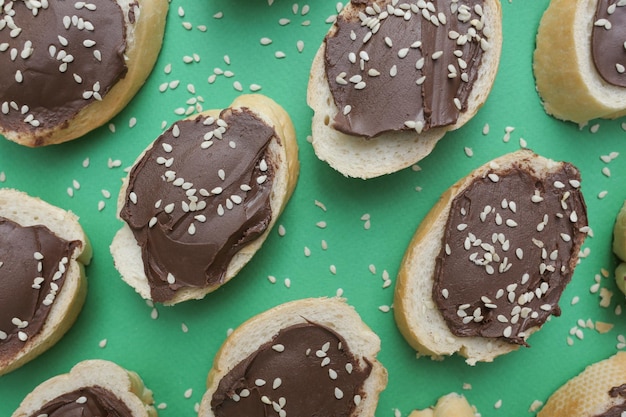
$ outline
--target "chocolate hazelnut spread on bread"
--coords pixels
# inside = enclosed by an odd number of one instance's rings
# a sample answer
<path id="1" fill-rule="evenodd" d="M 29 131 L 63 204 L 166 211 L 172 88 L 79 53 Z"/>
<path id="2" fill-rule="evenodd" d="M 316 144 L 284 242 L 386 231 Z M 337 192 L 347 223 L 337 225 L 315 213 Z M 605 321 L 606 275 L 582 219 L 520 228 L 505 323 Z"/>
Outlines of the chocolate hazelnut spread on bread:
<path id="1" fill-rule="evenodd" d="M 125 17 L 119 5 L 114 0 L 104 0 L 93 3 L 67 0 L 46 0 L 39 2 L 4 0 L 0 12 L 0 110 L 3 128 L 17 132 L 51 128 L 65 124 L 90 103 L 102 99 L 117 81 L 125 76 L 127 70 L 124 55 L 126 46 Z"/>
<path id="2" fill-rule="evenodd" d="M 596 69 L 600 75 L 607 83 L 620 87 L 626 87 L 626 2 L 617 0 L 598 0 L 595 16 L 594 15 L 591 43 L 592 58 Z"/>
<path id="3" fill-rule="evenodd" d="M 576 266 L 577 254 L 585 235 L 584 231 L 587 226 L 586 206 L 580 188 L 580 175 L 573 165 L 565 163 L 559 170 L 541 180 L 531 172 L 515 166 L 506 170 L 492 169 L 486 176 L 477 178 L 453 199 L 444 234 L 442 249 L 437 259 L 432 295 L 450 330 L 455 336 L 474 336 L 503 339 L 511 343 L 524 345 L 528 330 L 543 325 L 550 315 L 560 315 L 558 301 Z"/>
<path id="4" fill-rule="evenodd" d="M 362 370 L 343 338 L 329 328 L 310 322 L 283 328 L 272 340 L 262 346 L 228 372 L 221 380 L 218 387 L 211 400 L 211 407 L 216 417 L 231 417 L 239 416 L 256 417 L 275 416 L 280 417 L 297 416 L 325 416 L 348 417 L 359 403 L 363 396 L 362 386 L 372 370 L 370 363 Z"/>
<path id="5" fill-rule="evenodd" d="M 80 241 L 67 241 L 55 235 L 46 226 L 33 226 L 25 227 L 0 216 L 0 357 L 11 357 L 23 348 L 26 343 L 42 329 L 57 295 L 65 282 L 66 272 L 72 254 Z"/>
<path id="6" fill-rule="evenodd" d="M 152 299 L 159 302 L 168 301 L 181 287 L 207 287 L 221 282 L 232 258 L 239 250 L 266 230 L 272 217 L 270 199 L 275 170 L 268 158 L 268 144 L 277 135 L 273 129 L 247 109 L 227 109 L 222 112 L 219 118 L 203 117 L 178 122 L 156 140 L 153 145 L 135 165 L 130 174 L 124 205 L 119 215 L 130 227 L 141 249 L 145 272 L 151 288 Z"/>
<path id="7" fill-rule="evenodd" d="M 132 412 L 127 408 L 126 404 L 109 391 L 99 386 L 90 386 L 79 389 L 73 392 L 64 394 L 53 399 L 48 402 L 38 411 L 34 413 L 31 417 L 39 417 L 43 416 L 50 417 L 132 417 Z"/>
<path id="8" fill-rule="evenodd" d="M 351 5 L 360 7 L 358 15 L 338 16 L 337 29 L 326 37 L 325 70 L 332 96 L 339 110 L 333 122 L 333 128 L 344 133 L 371 138 L 390 131 L 415 130 L 419 133 L 432 128 L 452 125 L 457 121 L 459 114 L 467 109 L 468 99 L 477 78 L 483 51 L 489 48 L 488 29 L 482 10 L 483 2 L 478 0 L 446 0 L 407 2 L 390 1 L 366 2 L 353 0 Z"/>

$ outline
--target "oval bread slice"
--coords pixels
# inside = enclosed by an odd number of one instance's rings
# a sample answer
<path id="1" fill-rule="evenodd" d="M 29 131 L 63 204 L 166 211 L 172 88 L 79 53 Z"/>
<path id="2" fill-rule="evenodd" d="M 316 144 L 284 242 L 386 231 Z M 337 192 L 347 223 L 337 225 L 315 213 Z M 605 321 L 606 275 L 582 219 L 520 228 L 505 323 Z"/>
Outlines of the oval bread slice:
<path id="1" fill-rule="evenodd" d="M 15 131 L 5 128 L 0 120 L 0 133 L 8 139 L 29 147 L 36 147 L 65 142 L 82 136 L 107 122 L 126 106 L 142 86 L 152 70 L 161 48 L 165 29 L 165 21 L 169 4 L 167 0 L 144 0 L 140 2 L 129 0 L 116 0 L 124 15 L 126 47 L 124 55 L 127 68 L 126 75 L 116 83 L 101 100 L 95 100 L 91 102 L 66 123 L 63 119 L 55 126 L 48 128 L 41 128 L 24 131 Z"/>
<path id="2" fill-rule="evenodd" d="M 457 195 L 476 179 L 486 177 L 492 167 L 503 170 L 511 166 L 518 166 L 525 171 L 531 172 L 539 179 L 559 170 L 564 164 L 542 157 L 529 150 L 524 149 L 495 159 L 474 170 L 445 191 L 435 205 L 421 222 L 406 251 L 399 271 L 394 298 L 394 311 L 395 319 L 400 331 L 411 346 L 420 354 L 430 356 L 434 359 L 442 359 L 447 356 L 457 353 L 466 358 L 468 364 L 473 365 L 477 362 L 490 362 L 498 356 L 518 349 L 519 345 L 497 338 L 485 338 L 476 336 L 458 337 L 451 332 L 442 314 L 436 306 L 432 296 L 436 259 L 441 251 L 444 233 L 452 202 Z M 534 327 L 526 330 L 527 337 L 539 329 Z"/>
<path id="3" fill-rule="evenodd" d="M 69 241 L 80 241 L 73 254 L 68 265 L 64 283 L 56 297 L 43 327 L 40 332 L 26 341 L 23 348 L 11 357 L 0 357 L 0 375 L 7 373 L 14 370 L 33 359 L 54 345 L 70 328 L 74 323 L 84 303 L 87 289 L 87 284 L 83 266 L 89 264 L 92 254 L 92 247 L 80 224 L 76 215 L 20 191 L 9 189 L 0 189 L 0 217 L 6 218 L 23 226 L 44 225 L 59 237 Z"/>
<path id="4" fill-rule="evenodd" d="M 135 372 L 129 371 L 112 362 L 103 360 L 85 360 L 74 366 L 69 373 L 56 376 L 42 383 L 26 396 L 18 408 L 11 417 L 30 417 L 45 406 L 48 402 L 58 397 L 86 387 L 99 387 L 105 389 L 125 405 L 131 412 L 131 417 L 156 417 L 157 415 L 151 390 L 146 388 L 141 378 Z"/>
<path id="5" fill-rule="evenodd" d="M 626 352 L 618 352 L 617 354 L 609 358 L 588 366 L 583 372 L 571 379 L 551 395 L 547 402 L 536 417 L 591 417 L 601 415 L 615 405 L 623 404 L 625 399 L 621 396 L 611 397 L 608 392 L 613 388 L 623 386 L 626 382 Z"/>
<path id="6" fill-rule="evenodd" d="M 226 340 L 216 355 L 207 380 L 207 389 L 200 406 L 199 417 L 214 417 L 211 407 L 211 400 L 222 378 L 233 368 L 263 345 L 271 341 L 280 330 L 294 325 L 312 322 L 326 327 L 338 334 L 346 341 L 348 348 L 363 369 L 368 361 L 372 366 L 370 376 L 365 380 L 362 399 L 353 412 L 351 417 L 359 416 L 364 417 L 373 416 L 378 402 L 379 393 L 385 388 L 387 381 L 387 371 L 375 358 L 380 349 L 380 340 L 361 319 L 355 310 L 342 299 L 336 298 L 309 298 L 290 302 L 280 305 L 251 318 L 237 328 Z"/>
<path id="7" fill-rule="evenodd" d="M 200 288 L 187 287 L 179 289 L 174 297 L 163 304 L 170 305 L 189 300 L 202 298 L 234 277 L 261 247 L 287 204 L 295 188 L 299 172 L 298 147 L 294 128 L 289 116 L 283 108 L 268 97 L 258 94 L 239 96 L 229 107 L 249 109 L 269 126 L 273 127 L 278 137 L 271 140 L 269 145 L 270 161 L 276 168 L 270 203 L 273 218 L 264 233 L 237 252 L 228 266 L 224 280 L 217 285 Z M 150 287 L 144 269 L 140 247 L 137 243 L 129 226 L 125 222 L 123 226 L 116 234 L 110 248 L 115 261 L 115 265 L 124 280 L 145 299 L 151 299 Z M 124 205 L 128 183 L 128 176 L 123 181 L 118 200 L 118 215 Z M 190 119 L 211 116 L 217 119 L 221 110 L 209 110 L 197 115 L 191 116 Z M 142 159 L 142 153 L 135 163 Z"/>
<path id="8" fill-rule="evenodd" d="M 332 122 L 339 111 L 332 96 L 326 74 L 324 60 L 326 42 L 322 43 L 316 54 L 311 68 L 307 93 L 307 102 L 314 112 L 312 124 L 312 143 L 317 157 L 344 175 L 350 177 L 368 179 L 395 172 L 412 165 L 429 155 L 437 143 L 448 131 L 458 129 L 470 120 L 484 104 L 490 92 L 498 69 L 502 42 L 501 9 L 499 0 L 486 0 L 483 7 L 486 25 L 490 27 L 489 36 L 490 47 L 484 52 L 478 78 L 475 83 L 468 101 L 468 108 L 454 125 L 431 129 L 419 134 L 414 131 L 389 132 L 370 139 L 346 134 L 332 128 Z M 342 16 L 350 16 L 354 19 L 359 11 L 357 4 L 362 2 L 349 2 L 341 12 Z M 336 23 L 329 29 L 329 34 L 335 33 L 337 29 Z M 380 4 L 389 3 L 384 1 L 376 1 Z"/>
<path id="9" fill-rule="evenodd" d="M 537 89 L 547 113 L 559 119 L 575 122 L 580 125 L 584 125 L 590 120 L 597 118 L 615 118 L 626 115 L 626 88 L 610 85 L 600 77 L 593 62 L 591 52 L 591 32 L 594 25 L 593 21 L 598 0 L 551 0 L 541 20 L 537 35 L 533 66 Z"/>

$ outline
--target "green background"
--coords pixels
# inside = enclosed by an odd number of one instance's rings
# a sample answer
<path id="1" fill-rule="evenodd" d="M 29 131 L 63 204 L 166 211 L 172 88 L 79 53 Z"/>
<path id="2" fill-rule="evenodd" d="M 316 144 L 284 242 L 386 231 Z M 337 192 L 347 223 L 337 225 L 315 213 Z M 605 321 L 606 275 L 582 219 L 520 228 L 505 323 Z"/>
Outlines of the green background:
<path id="1" fill-rule="evenodd" d="M 626 333 L 626 318 L 614 312 L 625 304 L 613 281 L 615 258 L 611 252 L 612 226 L 626 195 L 626 133 L 621 126 L 622 120 L 594 122 L 584 128 L 546 116 L 535 91 L 531 68 L 535 34 L 547 0 L 512 0 L 503 2 L 504 44 L 499 71 L 490 98 L 474 119 L 458 131 L 446 135 L 431 155 L 411 169 L 368 181 L 345 178 L 317 159 L 308 140 L 312 113 L 305 103 L 308 72 L 314 55 L 330 25 L 326 19 L 336 13 L 335 1 L 317 0 L 308 4 L 277 0 L 270 6 L 266 0 L 172 0 L 162 52 L 151 76 L 131 104 L 112 120 L 115 132 L 107 125 L 76 141 L 42 149 L 28 149 L 4 140 L 0 141 L 0 185 L 19 189 L 77 213 L 94 246 L 94 258 L 87 270 L 89 289 L 86 304 L 76 324 L 57 345 L 30 363 L 0 379 L 0 415 L 9 416 L 25 396 L 44 380 L 68 370 L 79 361 L 92 358 L 109 359 L 140 374 L 161 406 L 160 417 L 191 416 L 204 391 L 205 380 L 215 354 L 229 330 L 258 313 L 280 303 L 304 297 L 333 296 L 339 289 L 383 342 L 379 358 L 389 372 L 389 384 L 381 396 L 376 416 L 406 416 L 412 409 L 430 406 L 438 397 L 452 391 L 463 392 L 483 416 L 525 416 L 534 400 L 544 401 L 558 387 L 589 364 L 614 354 L 618 348 L 618 336 Z M 471 368 L 458 356 L 439 362 L 417 357 L 398 332 L 391 313 L 379 309 L 392 304 L 395 279 L 403 253 L 417 226 L 444 190 L 474 168 L 495 157 L 519 149 L 522 138 L 535 151 L 549 158 L 569 161 L 580 167 L 593 235 L 582 246 L 590 253 L 580 264 L 561 301 L 562 316 L 554 318 L 528 340 L 532 346 Z M 203 300 L 170 307 L 151 307 L 118 277 L 108 247 L 120 224 L 115 216 L 115 201 L 123 175 L 139 153 L 179 116 L 174 111 L 200 99 L 204 109 L 226 107 L 239 93 L 236 82 L 248 93 L 252 84 L 261 85 L 260 92 L 276 100 L 289 112 L 295 124 L 300 147 L 301 175 L 294 195 L 278 224 L 284 226 L 284 237 L 275 229 L 260 251 L 235 279 Z M 580 319 L 612 323 L 616 326 L 606 334 L 583 328 L 583 340 L 569 334 Z M 590 292 L 603 268 L 611 273 L 599 283 L 614 293 L 610 307 L 599 307 L 599 293 Z M 214 83 L 207 81 L 216 68 L 234 73 L 229 77 L 218 75 Z M 599 158 L 614 151 L 622 154 L 608 164 Z M 179 80 L 179 87 L 160 92 L 161 84 Z M 385 273 L 393 284 L 383 289 Z M 366 229 L 363 215 L 369 215 L 371 227 Z M 109 161 L 121 161 L 121 166 L 109 168 Z M 505 128 L 516 128 L 505 141 Z M 273 41 L 268 46 L 260 43 L 265 36 Z M 199 62 L 184 63 L 195 54 Z M 133 116 L 138 121 L 133 128 L 128 125 Z M 577 296 L 581 300 L 573 306 L 570 301 Z M 597 195 L 606 190 L 606 198 Z"/>

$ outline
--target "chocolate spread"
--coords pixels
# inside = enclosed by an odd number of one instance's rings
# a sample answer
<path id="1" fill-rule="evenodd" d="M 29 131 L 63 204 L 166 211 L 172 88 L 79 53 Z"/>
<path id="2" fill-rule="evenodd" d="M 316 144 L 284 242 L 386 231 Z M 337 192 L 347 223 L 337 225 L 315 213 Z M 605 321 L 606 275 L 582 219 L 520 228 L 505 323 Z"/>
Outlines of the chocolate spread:
<path id="1" fill-rule="evenodd" d="M 611 407 L 606 411 L 592 417 L 621 417 L 626 410 L 626 402 L 622 402 Z M 616 397 L 626 398 L 626 384 L 616 387 L 611 388 L 609 391 L 609 396 L 612 398 L 618 398 Z"/>
<path id="2" fill-rule="evenodd" d="M 483 53 L 488 47 L 488 40 L 483 30 L 486 24 L 482 8 L 483 0 L 470 0 L 399 3 L 394 6 L 392 1 L 365 2 L 352 0 L 351 6 L 360 13 L 338 16 L 335 32 L 329 33 L 325 40 L 325 69 L 331 93 L 338 110 L 333 126 L 336 130 L 349 134 L 371 138 L 386 132 L 414 129 L 419 133 L 428 129 L 455 124 L 461 112 L 467 109 L 468 98 L 478 75 Z"/>
<path id="3" fill-rule="evenodd" d="M 76 247 L 80 245 L 80 241 L 67 241 L 54 235 L 49 229 L 43 226 L 23 227 L 10 220 L 0 217 L 0 357 L 10 357 L 23 348 L 24 344 L 41 330 L 47 318 L 56 296 L 64 284 L 69 260 Z"/>
<path id="4" fill-rule="evenodd" d="M 67 0 L 49 0 L 41 3 L 41 7 L 29 10 L 25 1 L 7 0 L 0 12 L 0 111 L 3 129 L 29 132 L 65 124 L 87 105 L 96 100 L 101 100 L 117 81 L 125 76 L 127 70 L 124 55 L 126 44 L 125 24 L 122 10 L 114 0 L 103 0 L 92 3 Z"/>
<path id="5" fill-rule="evenodd" d="M 132 413 L 128 406 L 107 389 L 97 386 L 88 386 L 70 393 L 64 394 L 48 402 L 38 411 L 31 415 L 31 417 L 36 417 L 44 415 L 48 417 L 132 417 Z"/>
<path id="6" fill-rule="evenodd" d="M 526 345 L 525 338 L 527 329 L 541 326 L 551 315 L 560 315 L 558 301 L 567 283 L 571 280 L 587 225 L 586 205 L 579 189 L 580 179 L 577 169 L 569 163 L 543 180 L 516 166 L 507 170 L 492 169 L 487 176 L 475 180 L 453 200 L 444 233 L 442 249 L 436 261 L 435 278 L 432 295 L 451 332 L 458 336 L 476 336 L 502 339 L 512 343 Z"/>
<path id="7" fill-rule="evenodd" d="M 602 78 L 608 83 L 620 87 L 626 87 L 626 4 L 620 5 L 619 0 L 598 0 L 592 33 L 591 48 L 593 60 L 596 69 Z"/>
<path id="8" fill-rule="evenodd" d="M 371 372 L 371 363 L 366 363 L 363 370 L 342 337 L 324 326 L 309 322 L 291 326 L 282 330 L 269 342 L 238 364 L 222 378 L 212 398 L 211 407 L 216 417 L 324 416 L 349 417 L 363 396 L 363 384 Z"/>
<path id="9" fill-rule="evenodd" d="M 274 174 L 274 168 L 268 158 L 268 145 L 276 132 L 248 110 L 236 110 L 226 109 L 217 120 L 203 117 L 178 122 L 156 140 L 152 147 L 133 168 L 130 174 L 125 203 L 120 215 L 131 228 L 141 249 L 145 272 L 151 287 L 152 300 L 160 302 L 168 301 L 181 287 L 205 287 L 223 282 L 229 262 L 239 250 L 266 230 L 271 220 L 270 197 Z"/>

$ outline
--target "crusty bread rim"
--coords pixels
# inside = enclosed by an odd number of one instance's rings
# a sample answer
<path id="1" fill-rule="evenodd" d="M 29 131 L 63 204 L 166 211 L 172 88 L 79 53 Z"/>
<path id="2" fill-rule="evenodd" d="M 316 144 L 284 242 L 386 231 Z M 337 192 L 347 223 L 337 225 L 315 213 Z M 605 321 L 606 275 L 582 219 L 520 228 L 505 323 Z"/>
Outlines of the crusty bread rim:
<path id="1" fill-rule="evenodd" d="M 467 400 L 463 395 L 453 392 L 439 398 L 436 404 L 432 407 L 422 410 L 415 410 L 410 413 L 408 417 L 476 417 L 476 412 L 475 407 L 471 406 Z"/>
<path id="2" fill-rule="evenodd" d="M 81 388 L 98 386 L 109 391 L 129 408 L 133 417 L 157 417 L 157 412 L 153 405 L 152 392 L 144 384 L 138 374 L 127 370 L 111 362 L 103 360 L 86 360 L 77 364 L 67 373 L 56 376 L 44 382 L 35 388 L 31 393 L 27 395 L 18 408 L 11 417 L 30 417 L 50 401 L 64 394 L 73 392 Z"/>
<path id="3" fill-rule="evenodd" d="M 298 149 L 294 127 L 288 115 L 282 107 L 264 95 L 257 94 L 241 95 L 228 107 L 233 108 L 247 108 L 267 124 L 275 129 L 277 136 L 271 140 L 268 148 L 271 162 L 276 169 L 270 199 L 272 218 L 265 232 L 241 249 L 230 262 L 223 282 L 217 285 L 203 288 L 180 288 L 172 299 L 162 303 L 167 306 L 191 299 L 200 299 L 227 282 L 235 276 L 260 248 L 268 236 L 287 204 L 295 188 L 299 172 Z M 145 272 L 140 249 L 129 226 L 125 223 L 112 240 L 111 251 L 115 261 L 115 265 L 125 281 L 134 288 L 145 299 L 151 299 L 151 291 Z M 128 180 L 128 176 L 124 179 L 118 198 L 118 216 L 125 202 Z M 187 119 L 211 116 L 217 118 L 221 110 L 210 110 L 191 116 Z M 134 166 L 152 146 L 152 144 L 136 159 Z"/>
<path id="4" fill-rule="evenodd" d="M 72 213 L 51 205 L 37 198 L 16 190 L 6 188 L 0 190 L 0 216 L 11 220 L 23 226 L 44 225 L 59 237 L 69 241 L 77 240 L 81 242 L 76 248 L 70 259 L 63 285 L 50 309 L 48 317 L 40 332 L 32 336 L 24 343 L 24 347 L 11 358 L 0 358 L 0 376 L 16 369 L 34 358 L 55 344 L 69 329 L 75 321 L 83 305 L 86 296 L 87 286 L 83 267 L 89 263 L 92 255 L 92 247 L 86 235 L 78 222 L 78 217 Z"/>
<path id="5" fill-rule="evenodd" d="M 547 113 L 559 119 L 572 121 L 584 126 L 589 120 L 597 118 L 616 118 L 626 115 L 626 89 L 609 84 L 596 72 L 591 53 L 591 31 L 593 27 L 597 0 L 551 0 L 541 20 L 537 35 L 533 66 L 537 89 Z"/>
<path id="6" fill-rule="evenodd" d="M 624 402 L 623 397 L 611 398 L 608 393 L 611 388 L 618 387 L 626 383 L 626 352 L 621 351 L 609 358 L 588 366 L 584 371 L 571 379 L 553 393 L 536 417 L 589 417 L 603 414 L 612 407 Z"/>
<path id="7" fill-rule="evenodd" d="M 142 0 L 138 2 L 131 0 L 114 0 L 121 6 L 126 26 L 126 40 L 127 44 L 125 52 L 127 71 L 125 77 L 119 80 L 99 102 L 95 100 L 85 107 L 65 126 L 57 126 L 45 129 L 38 129 L 31 133 L 27 131 L 7 131 L 0 126 L 0 133 L 8 139 L 29 147 L 34 147 L 60 143 L 75 139 L 104 124 L 120 112 L 134 96 L 141 87 L 152 70 L 161 48 L 165 27 L 165 20 L 169 4 L 168 0 Z M 131 23 L 129 19 L 129 10 L 134 9 L 135 23 Z"/>
<path id="8" fill-rule="evenodd" d="M 330 90 L 324 64 L 325 42 L 322 43 L 316 54 L 311 68 L 307 93 L 307 102 L 314 112 L 312 124 L 312 145 L 318 158 L 346 176 L 365 179 L 373 178 L 398 171 L 414 164 L 428 155 L 447 131 L 458 129 L 473 117 L 485 102 L 491 90 L 498 69 L 502 45 L 502 27 L 501 8 L 499 0 L 485 0 L 483 7 L 485 18 L 489 25 L 484 28 L 489 38 L 489 49 L 484 52 L 477 80 L 468 100 L 468 110 L 461 114 L 456 124 L 447 127 L 431 129 L 420 134 L 413 131 L 392 132 L 370 139 L 344 134 L 332 128 L 332 122 L 338 111 Z M 349 3 L 341 13 L 354 13 L 355 6 Z M 336 24 L 329 29 L 329 34 L 336 32 Z"/>
<path id="9" fill-rule="evenodd" d="M 440 253 L 446 223 L 453 199 L 477 178 L 482 178 L 490 172 L 497 173 L 515 164 L 541 178 L 561 167 L 563 163 L 554 161 L 535 154 L 531 150 L 523 149 L 505 155 L 491 161 L 476 169 L 446 190 L 435 205 L 421 222 L 409 245 L 402 261 L 396 285 L 394 300 L 394 313 L 397 326 L 409 344 L 421 354 L 431 356 L 435 359 L 440 359 L 458 352 L 471 366 L 480 361 L 491 362 L 497 356 L 516 350 L 520 346 L 498 339 L 489 339 L 478 337 L 457 337 L 450 332 L 441 313 L 436 307 L 432 298 L 432 288 L 434 284 L 435 259 Z M 535 327 L 525 331 L 527 337 L 539 329 Z"/>
<path id="10" fill-rule="evenodd" d="M 199 411 L 199 417 L 212 417 L 211 401 L 220 381 L 233 367 L 253 353 L 261 346 L 274 338 L 281 329 L 294 325 L 309 322 L 313 322 L 327 327 L 343 337 L 352 353 L 359 363 L 362 369 L 367 366 L 366 359 L 372 366 L 370 375 L 366 380 L 363 387 L 364 397 L 351 415 L 362 417 L 373 417 L 377 405 L 379 393 L 385 388 L 387 381 L 387 371 L 375 358 L 380 349 L 380 339 L 361 319 L 355 309 L 347 304 L 344 299 L 334 297 L 332 298 L 312 298 L 297 300 L 280 305 L 255 316 L 240 325 L 225 341 L 216 355 L 207 379 L 207 390 L 202 399 Z"/>

